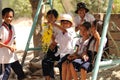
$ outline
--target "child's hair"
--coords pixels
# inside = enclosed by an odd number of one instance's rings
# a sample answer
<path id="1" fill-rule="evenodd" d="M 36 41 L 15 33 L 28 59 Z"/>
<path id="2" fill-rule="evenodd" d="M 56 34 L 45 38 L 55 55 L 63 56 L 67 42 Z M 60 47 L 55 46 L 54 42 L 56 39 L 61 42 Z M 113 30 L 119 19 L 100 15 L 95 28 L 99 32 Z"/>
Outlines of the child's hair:
<path id="1" fill-rule="evenodd" d="M 58 12 L 54 9 L 52 9 L 47 12 L 47 16 L 51 14 L 53 14 L 55 18 L 58 18 Z"/>
<path id="2" fill-rule="evenodd" d="M 89 22 L 85 22 L 81 25 L 84 26 L 88 31 L 90 29 L 91 25 L 91 23 Z"/>
<path id="3" fill-rule="evenodd" d="M 5 14 L 10 12 L 11 10 L 13 13 L 13 17 L 14 15 L 14 10 L 11 8 L 4 8 L 2 11 L 2 16 L 5 16 Z"/>
<path id="4" fill-rule="evenodd" d="M 100 35 L 101 37 L 103 26 L 103 21 L 99 20 L 94 20 L 93 23 L 94 26 Z"/>

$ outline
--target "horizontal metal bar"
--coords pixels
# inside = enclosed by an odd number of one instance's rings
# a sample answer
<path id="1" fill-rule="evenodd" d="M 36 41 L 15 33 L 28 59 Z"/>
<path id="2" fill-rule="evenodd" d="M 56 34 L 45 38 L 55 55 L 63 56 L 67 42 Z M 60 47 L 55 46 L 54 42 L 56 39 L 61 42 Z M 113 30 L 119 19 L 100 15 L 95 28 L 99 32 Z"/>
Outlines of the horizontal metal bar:
<path id="1" fill-rule="evenodd" d="M 112 60 L 102 61 L 100 62 L 100 66 L 104 66 L 116 64 L 120 64 L 120 59 L 116 60 Z"/>
<path id="2" fill-rule="evenodd" d="M 41 50 L 41 48 L 39 47 L 35 47 L 37 48 L 28 48 L 27 51 L 36 50 Z"/>

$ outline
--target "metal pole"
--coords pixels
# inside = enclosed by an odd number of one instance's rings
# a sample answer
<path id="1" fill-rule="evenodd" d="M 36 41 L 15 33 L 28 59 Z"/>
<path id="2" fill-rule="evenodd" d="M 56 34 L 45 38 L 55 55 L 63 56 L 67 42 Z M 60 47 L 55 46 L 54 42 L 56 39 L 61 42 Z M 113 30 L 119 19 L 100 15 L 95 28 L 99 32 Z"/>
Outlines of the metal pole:
<path id="1" fill-rule="evenodd" d="M 111 65 L 120 64 L 120 59 L 116 60 L 113 60 L 101 61 L 99 66 L 106 66 Z"/>
<path id="2" fill-rule="evenodd" d="M 49 3 L 52 10 L 53 8 L 53 0 L 49 0 Z"/>
<path id="3" fill-rule="evenodd" d="M 103 30 L 101 39 L 100 46 L 98 51 L 97 58 L 95 62 L 95 67 L 93 71 L 92 80 L 97 80 L 97 78 L 99 67 L 102 54 L 103 51 L 104 41 L 106 37 L 108 27 L 110 16 L 111 13 L 113 0 L 109 0 L 109 2 L 106 15 L 103 27 Z"/>
<path id="4" fill-rule="evenodd" d="M 29 46 L 29 44 L 35 29 L 38 18 L 41 8 L 43 1 L 44 0 L 39 0 L 39 1 L 36 13 L 34 19 L 30 33 L 27 43 L 25 48 L 25 52 L 23 56 L 21 64 L 23 65 L 25 60 L 25 56 L 26 57 Z"/>

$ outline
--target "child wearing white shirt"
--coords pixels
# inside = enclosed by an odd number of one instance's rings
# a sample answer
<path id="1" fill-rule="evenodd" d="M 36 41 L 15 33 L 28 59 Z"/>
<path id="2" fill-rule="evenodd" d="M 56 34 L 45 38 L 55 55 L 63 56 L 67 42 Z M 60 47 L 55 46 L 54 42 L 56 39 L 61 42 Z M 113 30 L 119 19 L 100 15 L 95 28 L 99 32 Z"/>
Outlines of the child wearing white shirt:
<path id="1" fill-rule="evenodd" d="M 25 75 L 22 68 L 21 64 L 20 64 L 16 55 L 14 52 L 16 50 L 15 45 L 15 33 L 14 28 L 11 24 L 12 21 L 14 16 L 14 10 L 10 8 L 4 8 L 2 11 L 2 17 L 4 21 L 0 27 L 0 75 L 3 75 L 1 76 L 0 76 L 0 80 L 8 80 L 11 70 L 11 67 L 15 73 L 16 73 L 17 77 L 18 80 L 23 80 L 25 77 Z"/>
<path id="2" fill-rule="evenodd" d="M 74 51 L 74 41 L 73 43 L 75 36 L 76 38 L 76 34 L 73 26 L 73 21 L 72 16 L 71 16 L 68 14 L 63 14 L 60 18 L 60 20 L 61 26 L 55 26 L 58 27 L 61 31 L 61 33 L 60 33 L 56 36 L 55 41 L 59 44 L 59 48 L 57 54 L 55 55 L 59 55 L 60 53 L 60 59 L 61 67 L 62 71 L 61 69 L 62 72 L 60 72 L 62 77 L 62 80 L 67 80 L 68 65 L 67 61 L 67 57 L 68 55 L 73 53 Z M 56 25 L 55 23 L 54 25 Z"/>

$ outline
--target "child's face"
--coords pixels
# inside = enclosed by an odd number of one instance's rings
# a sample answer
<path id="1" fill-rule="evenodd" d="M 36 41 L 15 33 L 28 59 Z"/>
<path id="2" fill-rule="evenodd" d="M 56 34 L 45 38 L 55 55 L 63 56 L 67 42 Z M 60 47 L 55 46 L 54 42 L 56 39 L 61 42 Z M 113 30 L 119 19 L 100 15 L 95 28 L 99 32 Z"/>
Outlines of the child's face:
<path id="1" fill-rule="evenodd" d="M 10 24 L 12 22 L 14 15 L 13 17 L 13 12 L 11 11 L 7 13 L 6 12 L 5 16 L 3 16 L 4 21 L 8 24 Z"/>
<path id="2" fill-rule="evenodd" d="M 54 23 L 56 20 L 55 16 L 53 14 L 49 14 L 47 17 L 48 22 L 50 23 Z"/>
<path id="3" fill-rule="evenodd" d="M 84 17 L 86 13 L 86 10 L 83 8 L 82 8 L 78 10 L 78 14 L 80 17 Z"/>
<path id="4" fill-rule="evenodd" d="M 89 35 L 89 30 L 87 30 L 84 26 L 80 26 L 80 35 L 83 37 L 85 37 Z"/>
<path id="5" fill-rule="evenodd" d="M 61 23 L 62 27 L 66 29 L 71 27 L 72 25 L 72 23 L 71 22 L 66 20 L 62 20 Z"/>

